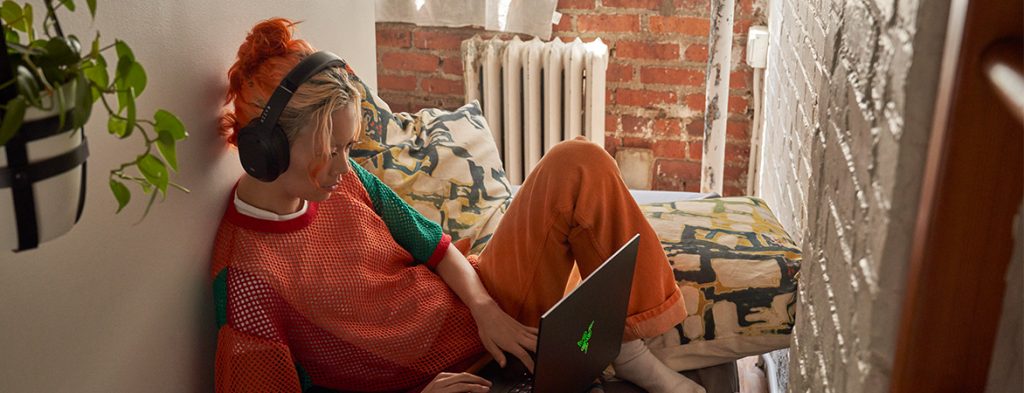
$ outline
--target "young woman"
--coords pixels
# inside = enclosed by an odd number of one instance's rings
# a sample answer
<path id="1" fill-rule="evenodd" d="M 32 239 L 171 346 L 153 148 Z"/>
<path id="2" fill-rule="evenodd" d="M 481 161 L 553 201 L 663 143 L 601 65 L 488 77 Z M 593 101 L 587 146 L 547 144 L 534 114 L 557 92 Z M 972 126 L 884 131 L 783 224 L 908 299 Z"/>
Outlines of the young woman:
<path id="1" fill-rule="evenodd" d="M 363 131 L 360 104 L 363 93 L 350 81 L 351 68 L 323 70 L 297 88 L 278 121 L 290 144 L 290 161 L 285 173 L 267 183 L 243 173 L 233 191 L 217 234 L 211 269 L 218 312 L 216 391 L 298 392 L 312 386 L 349 391 L 487 392 L 490 382 L 463 371 L 488 353 L 504 366 L 507 352 L 531 368 L 540 315 L 561 298 L 574 261 L 585 277 L 635 233 L 642 235 L 621 352 L 614 364 L 618 376 L 653 392 L 703 392 L 703 388 L 663 365 L 639 340 L 664 332 L 685 318 L 685 307 L 659 240 L 624 186 L 613 159 L 599 146 L 583 140 L 564 141 L 547 154 L 523 185 L 482 255 L 464 256 L 437 224 L 417 213 L 383 183 L 348 158 Z M 241 46 L 231 70 L 221 130 L 234 145 L 239 130 L 258 115 L 281 79 L 305 56 L 315 52 L 307 42 L 292 38 L 293 21 L 274 19 L 258 22 Z"/>

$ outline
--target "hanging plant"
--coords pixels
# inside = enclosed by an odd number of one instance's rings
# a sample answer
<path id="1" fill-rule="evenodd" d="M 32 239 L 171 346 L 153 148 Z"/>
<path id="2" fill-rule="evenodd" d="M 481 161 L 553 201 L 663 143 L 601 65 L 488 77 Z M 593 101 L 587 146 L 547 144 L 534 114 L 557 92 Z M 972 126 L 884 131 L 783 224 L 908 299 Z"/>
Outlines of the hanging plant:
<path id="1" fill-rule="evenodd" d="M 118 39 L 106 45 L 101 45 L 101 36 L 98 31 L 87 48 L 83 48 L 79 37 L 73 34 L 65 34 L 58 19 L 58 12 L 73 12 L 77 9 L 74 0 L 45 0 L 45 10 L 34 10 L 31 4 L 5 0 L 0 7 L 0 20 L 5 40 L 0 55 L 0 143 L 7 154 L 6 168 L 0 169 L 0 188 L 4 185 L 4 169 L 17 203 L 19 181 L 39 181 L 42 164 L 22 151 L 27 144 L 67 131 L 69 137 L 82 139 L 77 156 L 82 165 L 87 153 L 85 136 L 80 132 L 89 119 L 93 106 L 98 103 L 109 113 L 107 128 L 109 135 L 122 140 L 140 142 L 139 155 L 109 171 L 109 187 L 117 202 L 116 212 L 120 213 L 132 199 L 131 184 L 149 198 L 141 219 L 146 216 L 159 195 L 165 197 L 169 187 L 188 192 L 186 188 L 172 181 L 170 173 L 178 171 L 176 144 L 187 137 L 185 127 L 177 117 L 167 110 L 159 109 L 149 118 L 140 117 L 136 106 L 138 97 L 145 91 L 147 84 L 146 71 L 126 42 Z M 96 13 L 96 0 L 85 0 L 86 5 L 93 21 Z M 41 32 L 33 28 L 37 13 L 42 16 Z M 22 220 L 23 209 L 18 207 L 18 222 Z M 67 158 L 64 167 L 70 166 L 74 161 Z"/>

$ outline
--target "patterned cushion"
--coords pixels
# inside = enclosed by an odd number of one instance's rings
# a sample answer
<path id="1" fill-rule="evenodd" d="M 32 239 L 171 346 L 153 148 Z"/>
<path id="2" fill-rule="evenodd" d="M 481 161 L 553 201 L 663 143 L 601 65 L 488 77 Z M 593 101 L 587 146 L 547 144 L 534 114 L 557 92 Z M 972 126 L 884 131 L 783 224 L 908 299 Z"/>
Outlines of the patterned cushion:
<path id="1" fill-rule="evenodd" d="M 495 143 L 476 101 L 455 110 L 424 109 L 414 114 L 390 112 L 390 108 L 363 81 L 358 81 L 359 87 L 365 92 L 362 107 L 363 118 L 367 126 L 366 132 L 351 153 L 353 160 L 378 177 L 420 213 L 441 225 L 444 232 L 452 235 L 452 240 L 469 239 L 470 254 L 479 254 L 493 234 L 511 199 L 510 186 L 503 169 Z"/>
<path id="2" fill-rule="evenodd" d="M 689 315 L 682 323 L 660 336 L 646 341 L 653 352 L 675 370 L 695 369 L 788 347 L 795 318 L 796 287 L 801 253 L 764 202 L 755 197 L 731 197 L 640 205 L 658 234 L 667 254 L 684 297 Z"/>

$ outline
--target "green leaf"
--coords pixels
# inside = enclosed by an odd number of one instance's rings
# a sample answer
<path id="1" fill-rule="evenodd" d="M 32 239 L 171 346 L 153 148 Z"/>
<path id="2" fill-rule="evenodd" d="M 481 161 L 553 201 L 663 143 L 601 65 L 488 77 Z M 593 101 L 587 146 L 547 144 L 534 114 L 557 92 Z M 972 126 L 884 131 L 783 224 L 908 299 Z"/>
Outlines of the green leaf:
<path id="1" fill-rule="evenodd" d="M 67 87 L 67 85 L 59 85 L 54 87 L 54 91 L 52 97 L 57 101 L 58 117 L 59 121 L 57 126 L 61 129 L 63 129 L 66 119 L 66 112 L 68 109 L 67 102 L 65 102 L 65 95 L 64 91 Z"/>
<path id="2" fill-rule="evenodd" d="M 92 88 L 87 77 L 84 73 L 78 73 L 75 98 L 75 107 L 73 112 L 74 122 L 74 127 L 77 128 L 84 126 L 91 114 L 92 104 Z"/>
<path id="3" fill-rule="evenodd" d="M 60 0 L 60 3 L 64 5 L 68 10 L 72 12 L 75 11 L 75 5 L 73 1 L 74 0 Z"/>
<path id="4" fill-rule="evenodd" d="M 154 115 L 156 129 L 169 132 L 174 140 L 183 140 L 188 136 L 183 124 L 176 116 L 166 110 L 160 109 Z"/>
<path id="5" fill-rule="evenodd" d="M 122 87 L 125 81 L 133 63 L 135 62 L 129 56 L 119 56 L 117 65 L 115 71 L 115 81 L 119 83 L 117 86 Z"/>
<path id="6" fill-rule="evenodd" d="M 96 0 L 85 0 L 87 1 L 87 5 L 89 9 L 91 16 L 94 20 L 95 16 L 96 8 Z"/>
<path id="7" fill-rule="evenodd" d="M 19 96 L 7 102 L 4 117 L 0 123 L 0 146 L 5 144 L 16 134 L 22 123 L 27 104 L 24 97 Z"/>
<path id="8" fill-rule="evenodd" d="M 115 46 L 116 52 L 119 58 L 126 57 L 132 61 L 135 61 L 135 59 L 132 51 L 128 45 L 125 42 L 118 39 L 119 40 L 115 40 Z"/>
<path id="9" fill-rule="evenodd" d="M 75 52 L 70 41 L 66 38 L 62 37 L 55 37 L 46 41 L 45 47 L 46 55 L 38 60 L 36 63 L 41 66 L 48 65 L 65 66 L 77 63 L 79 61 L 79 57 Z"/>
<path id="10" fill-rule="evenodd" d="M 96 35 L 93 41 L 91 46 L 91 50 L 89 56 L 94 58 L 98 56 L 99 56 L 100 52 L 99 42 L 100 38 L 100 33 L 97 31 Z"/>
<path id="11" fill-rule="evenodd" d="M 35 78 L 27 67 L 23 65 L 19 65 L 17 68 L 16 82 L 18 87 L 19 94 L 25 97 L 28 103 L 37 106 L 41 106 L 40 96 L 39 92 L 40 88 Z"/>
<path id="12" fill-rule="evenodd" d="M 118 203 L 118 208 L 116 213 L 120 213 L 124 207 L 128 204 L 131 198 L 131 194 L 129 189 L 122 183 L 114 179 L 110 179 L 110 187 Z"/>
<path id="13" fill-rule="evenodd" d="M 131 130 L 126 128 L 126 121 L 120 118 L 114 116 L 110 116 L 108 120 L 108 132 L 117 136 L 122 139 L 127 137 L 131 135 Z"/>
<path id="14" fill-rule="evenodd" d="M 134 100 L 134 98 L 129 96 L 131 95 L 125 91 L 119 91 L 115 94 L 118 99 L 118 109 L 117 114 L 120 115 L 123 113 L 125 107 L 126 107 L 129 99 Z"/>
<path id="15" fill-rule="evenodd" d="M 8 43 L 15 42 L 20 42 L 20 38 L 17 32 L 12 29 L 4 29 L 5 35 L 5 39 Z"/>
<path id="16" fill-rule="evenodd" d="M 134 96 L 133 94 L 127 94 L 127 105 L 126 103 L 127 113 L 126 118 L 127 118 L 125 127 L 129 134 L 135 127 L 136 121 L 136 108 Z M 131 88 L 129 88 L 129 93 L 131 93 Z"/>
<path id="17" fill-rule="evenodd" d="M 127 55 L 119 57 L 117 66 L 115 70 L 114 80 L 114 84 L 117 90 L 118 104 L 118 113 L 121 113 L 126 106 L 128 98 L 127 85 L 128 85 L 127 76 L 133 62 Z"/>
<path id="18" fill-rule="evenodd" d="M 12 28 L 20 31 L 27 32 L 25 21 L 22 17 L 24 9 L 12 0 L 5 0 L 0 8 L 0 16 L 4 21 L 8 25 Z"/>
<path id="19" fill-rule="evenodd" d="M 140 223 L 147 216 L 151 208 L 155 201 L 157 193 L 153 193 L 147 203 L 146 207 L 142 216 L 136 224 Z M 144 184 L 144 189 L 148 188 Z"/>
<path id="20" fill-rule="evenodd" d="M 124 79 L 124 76 L 127 75 L 129 69 L 132 63 L 135 61 L 134 56 L 131 50 L 127 45 L 127 44 L 120 40 L 115 40 L 115 47 L 118 60 L 116 69 L 115 70 L 115 80 Z"/>
<path id="21" fill-rule="evenodd" d="M 27 34 L 30 41 L 34 39 L 33 18 L 33 10 L 31 4 L 25 4 L 23 11 L 23 16 Z"/>
<path id="22" fill-rule="evenodd" d="M 5 0 L 0 8 L 0 16 L 6 24 L 10 25 L 14 21 L 21 17 L 22 9 L 18 4 L 11 0 Z"/>
<path id="23" fill-rule="evenodd" d="M 94 61 L 86 65 L 83 71 L 87 78 L 94 83 L 98 85 L 103 89 L 107 88 L 109 84 L 109 80 L 107 70 L 107 64 L 103 56 L 99 55 Z M 98 99 L 100 94 L 103 94 L 98 90 L 94 89 L 92 101 L 94 102 Z"/>
<path id="24" fill-rule="evenodd" d="M 168 130 L 159 130 L 157 141 L 156 139 L 157 146 L 162 155 L 174 171 L 178 170 L 176 158 L 176 152 L 175 139 Z"/>
<path id="25" fill-rule="evenodd" d="M 141 95 L 147 84 L 147 76 L 141 64 L 130 60 L 126 56 L 119 59 L 115 77 L 115 83 L 118 90 L 126 90 L 130 87 L 134 89 L 134 97 Z"/>
<path id="26" fill-rule="evenodd" d="M 133 62 L 128 70 L 127 74 L 125 76 L 126 86 L 131 88 L 134 90 L 133 95 L 137 97 L 141 95 L 147 84 L 147 76 L 141 64 L 137 62 Z"/>
<path id="27" fill-rule="evenodd" d="M 166 195 L 166 189 L 169 181 L 168 174 L 165 164 L 155 156 L 148 153 L 141 157 L 137 165 L 145 178 L 162 192 Z"/>
<path id="28" fill-rule="evenodd" d="M 49 40 L 43 39 L 36 39 L 30 41 L 29 45 L 30 49 L 35 50 L 37 55 L 45 55 L 45 46 Z"/>

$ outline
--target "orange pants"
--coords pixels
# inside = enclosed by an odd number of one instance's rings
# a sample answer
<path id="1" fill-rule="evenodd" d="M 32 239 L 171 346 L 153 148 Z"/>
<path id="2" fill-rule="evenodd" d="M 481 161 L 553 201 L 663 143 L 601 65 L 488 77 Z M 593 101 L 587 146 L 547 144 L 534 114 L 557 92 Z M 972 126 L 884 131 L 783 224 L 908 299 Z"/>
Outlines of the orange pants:
<path id="1" fill-rule="evenodd" d="M 525 325 L 537 327 L 542 314 L 563 297 L 575 262 L 582 278 L 588 275 L 637 233 L 641 235 L 623 341 L 657 336 L 683 320 L 686 315 L 685 305 L 660 241 L 623 182 L 615 161 L 601 146 L 585 140 L 572 140 L 560 143 L 544 156 L 513 199 L 491 240 L 478 258 L 479 271 L 483 284 L 502 309 Z"/>

